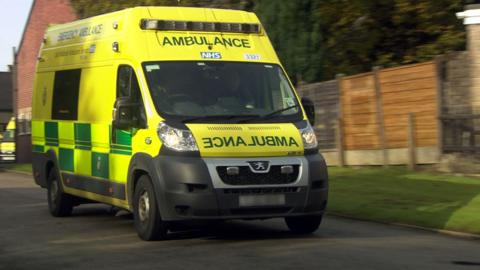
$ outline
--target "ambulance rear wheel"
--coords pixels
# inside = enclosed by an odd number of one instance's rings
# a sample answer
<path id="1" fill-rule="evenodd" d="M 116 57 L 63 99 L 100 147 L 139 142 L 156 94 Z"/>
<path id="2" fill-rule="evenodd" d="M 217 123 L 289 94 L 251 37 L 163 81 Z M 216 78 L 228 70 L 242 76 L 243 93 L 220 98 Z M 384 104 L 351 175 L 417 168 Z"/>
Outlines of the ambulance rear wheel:
<path id="1" fill-rule="evenodd" d="M 70 216 L 72 212 L 74 205 L 74 199 L 71 195 L 64 193 L 60 182 L 60 178 L 57 173 L 55 169 L 51 169 L 48 177 L 47 186 L 47 195 L 49 210 L 52 216 L 57 217 L 61 217 Z"/>
<path id="2" fill-rule="evenodd" d="M 287 217 L 286 216 L 285 221 L 288 227 L 293 233 L 302 234 L 309 234 L 314 232 L 318 229 L 320 225 L 322 220 L 322 216 L 321 215 L 319 216 L 305 216 L 291 217 Z"/>
<path id="3" fill-rule="evenodd" d="M 168 231 L 167 225 L 161 218 L 151 179 L 146 175 L 141 176 L 136 185 L 133 198 L 134 218 L 134 223 L 137 233 L 141 239 L 148 241 L 166 239 Z"/>

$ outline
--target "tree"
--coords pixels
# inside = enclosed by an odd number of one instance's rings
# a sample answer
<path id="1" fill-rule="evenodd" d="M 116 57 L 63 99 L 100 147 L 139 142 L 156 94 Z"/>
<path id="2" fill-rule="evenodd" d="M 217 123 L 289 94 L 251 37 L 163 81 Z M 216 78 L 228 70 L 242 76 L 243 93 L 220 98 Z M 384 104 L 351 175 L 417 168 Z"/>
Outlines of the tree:
<path id="1" fill-rule="evenodd" d="M 463 10 L 463 0 L 196 0 L 120 0 L 114 1 L 70 0 L 81 18 L 135 6 L 186 6 L 226 8 L 254 10 L 260 18 L 280 58 L 293 81 L 301 80 L 309 82 L 331 79 L 338 73 L 353 74 L 370 71 L 374 65 L 388 67 L 430 60 L 436 55 L 465 49 L 465 30 L 461 20 L 455 17 L 456 12 Z"/>
<path id="2" fill-rule="evenodd" d="M 462 0 L 391 0 L 387 1 L 379 0 L 325 0 L 315 14 L 322 22 L 322 29 L 327 60 L 325 60 L 326 78 L 332 78 L 337 73 L 351 74 L 368 71 L 374 66 L 381 66 L 388 67 L 430 60 L 436 55 L 445 53 L 450 51 L 463 50 L 465 46 L 465 31 L 461 21 L 455 17 L 455 13 L 463 9 Z"/>
<path id="3" fill-rule="evenodd" d="M 290 1 L 286 0 L 278 0 L 274 1 L 256 1 L 254 9 L 259 16 L 279 56 L 290 75 L 293 80 L 313 81 L 319 78 L 323 77 L 323 66 L 324 52 L 322 42 L 322 33 L 320 29 L 320 22 L 316 20 L 312 15 L 312 10 L 319 9 L 319 1 L 303 0 Z"/>
<path id="4" fill-rule="evenodd" d="M 205 7 L 223 8 L 244 9 L 248 10 L 252 9 L 253 5 L 252 0 L 179 0 L 124 0 L 108 1 L 86 0 L 70 0 L 73 6 L 80 18 L 85 18 L 101 14 L 120 10 L 131 7 L 140 6 L 182 6 Z"/>

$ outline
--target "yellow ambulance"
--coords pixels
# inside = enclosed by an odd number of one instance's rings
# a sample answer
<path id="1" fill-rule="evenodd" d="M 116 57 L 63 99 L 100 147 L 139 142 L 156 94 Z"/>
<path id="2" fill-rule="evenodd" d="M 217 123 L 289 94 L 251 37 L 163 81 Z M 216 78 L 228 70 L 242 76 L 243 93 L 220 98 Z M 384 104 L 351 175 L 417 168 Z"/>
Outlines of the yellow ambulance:
<path id="1" fill-rule="evenodd" d="M 327 202 L 328 179 L 325 161 L 318 151 L 316 136 L 309 121 L 314 119 L 313 103 L 297 96 L 256 14 L 242 11 L 198 8 L 168 7 L 137 7 L 48 28 L 38 59 L 34 88 L 32 111 L 33 170 L 36 183 L 47 189 L 49 210 L 56 217 L 71 215 L 73 206 L 94 201 L 109 204 L 132 212 L 137 233 L 143 240 L 164 239 L 178 222 L 242 219 L 284 218 L 291 231 L 310 234 L 319 227 Z"/>
<path id="2" fill-rule="evenodd" d="M 15 118 L 12 117 L 7 125 L 5 130 L 2 135 L 3 138 L 0 141 L 0 161 L 5 162 L 11 162 L 15 161 L 15 126 L 16 126 L 15 122 Z"/>

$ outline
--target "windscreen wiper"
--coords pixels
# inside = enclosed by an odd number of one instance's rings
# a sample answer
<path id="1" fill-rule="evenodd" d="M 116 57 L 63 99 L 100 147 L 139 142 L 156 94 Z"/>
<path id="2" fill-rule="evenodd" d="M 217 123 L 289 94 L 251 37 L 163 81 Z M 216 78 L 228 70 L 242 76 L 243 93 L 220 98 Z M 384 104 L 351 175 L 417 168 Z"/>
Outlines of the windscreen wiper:
<path id="1" fill-rule="evenodd" d="M 254 117 L 247 119 L 243 121 L 241 121 L 245 123 L 254 120 L 263 120 L 272 118 L 272 117 L 277 115 L 285 111 L 287 111 L 294 108 L 300 108 L 299 104 L 291 106 L 281 109 L 277 110 L 267 114 L 256 117 Z"/>
<path id="2" fill-rule="evenodd" d="M 202 120 L 214 120 L 212 121 L 219 120 L 225 120 L 242 119 L 246 118 L 248 119 L 253 118 L 257 118 L 260 116 L 258 115 L 204 115 L 206 116 L 202 116 L 187 118 L 180 121 L 183 123 L 187 123 L 194 122 Z"/>

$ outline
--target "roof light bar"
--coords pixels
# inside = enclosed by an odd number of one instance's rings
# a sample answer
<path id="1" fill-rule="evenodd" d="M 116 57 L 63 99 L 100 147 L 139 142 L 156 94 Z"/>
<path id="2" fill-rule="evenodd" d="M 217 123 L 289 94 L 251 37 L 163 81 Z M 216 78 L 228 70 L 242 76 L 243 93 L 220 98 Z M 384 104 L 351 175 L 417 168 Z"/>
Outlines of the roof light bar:
<path id="1" fill-rule="evenodd" d="M 166 20 L 142 19 L 140 23 L 140 28 L 144 30 L 150 30 L 173 31 L 191 31 L 214 32 L 221 32 L 244 33 L 260 33 L 260 24 L 244 23 L 231 23 L 209 22 L 178 21 Z"/>

